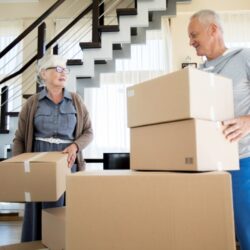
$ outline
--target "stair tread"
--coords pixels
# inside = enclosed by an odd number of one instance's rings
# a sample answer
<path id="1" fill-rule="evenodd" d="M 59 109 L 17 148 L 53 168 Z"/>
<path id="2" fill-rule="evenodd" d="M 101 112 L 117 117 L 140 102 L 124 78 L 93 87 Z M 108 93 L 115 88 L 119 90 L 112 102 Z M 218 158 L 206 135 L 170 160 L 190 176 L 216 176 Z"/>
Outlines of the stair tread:
<path id="1" fill-rule="evenodd" d="M 152 22 L 153 20 L 153 13 L 154 12 L 150 11 L 149 10 L 148 17 L 149 22 Z"/>
<path id="2" fill-rule="evenodd" d="M 137 34 L 137 28 L 135 27 L 131 27 L 131 36 L 136 36 Z"/>
<path id="3" fill-rule="evenodd" d="M 6 113 L 6 114 L 11 117 L 18 117 L 19 113 L 20 112 L 10 112 L 12 111 Z"/>
<path id="4" fill-rule="evenodd" d="M 67 65 L 71 66 L 74 65 L 83 65 L 83 61 L 80 59 L 68 59 L 67 61 Z"/>
<path id="5" fill-rule="evenodd" d="M 8 134 L 10 131 L 6 129 L 0 129 L 0 134 Z"/>
<path id="6" fill-rule="evenodd" d="M 26 99 L 27 99 L 33 95 L 31 94 L 23 94 L 23 98 Z"/>
<path id="7" fill-rule="evenodd" d="M 121 29 L 119 29 L 119 25 L 101 25 L 103 26 L 99 26 L 98 29 L 99 31 L 104 32 L 117 32 Z"/>
<path id="8" fill-rule="evenodd" d="M 117 9 L 116 12 L 117 12 L 117 16 L 124 15 L 137 15 L 137 9 L 135 8 L 120 8 L 122 9 Z"/>
<path id="9" fill-rule="evenodd" d="M 95 64 L 99 65 L 100 64 L 107 64 L 107 61 L 105 60 L 95 60 L 95 62 L 94 60 Z"/>
<path id="10" fill-rule="evenodd" d="M 93 77 L 89 76 L 78 76 L 75 78 L 80 79 L 91 79 Z"/>
<path id="11" fill-rule="evenodd" d="M 101 43 L 99 42 L 81 42 L 80 45 L 81 49 L 86 49 L 97 48 L 101 48 Z"/>
<path id="12" fill-rule="evenodd" d="M 122 50 L 122 45 L 120 44 L 113 44 L 112 48 L 113 46 L 113 50 Z"/>

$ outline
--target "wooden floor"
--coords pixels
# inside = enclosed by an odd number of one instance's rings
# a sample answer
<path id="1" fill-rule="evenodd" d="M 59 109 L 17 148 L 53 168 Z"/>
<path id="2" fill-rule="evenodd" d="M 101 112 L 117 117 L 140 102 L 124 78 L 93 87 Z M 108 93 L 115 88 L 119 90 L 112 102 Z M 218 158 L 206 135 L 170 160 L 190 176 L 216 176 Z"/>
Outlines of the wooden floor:
<path id="1" fill-rule="evenodd" d="M 0 246 L 5 245 L 19 243 L 20 241 L 21 233 L 22 221 L 0 221 Z"/>

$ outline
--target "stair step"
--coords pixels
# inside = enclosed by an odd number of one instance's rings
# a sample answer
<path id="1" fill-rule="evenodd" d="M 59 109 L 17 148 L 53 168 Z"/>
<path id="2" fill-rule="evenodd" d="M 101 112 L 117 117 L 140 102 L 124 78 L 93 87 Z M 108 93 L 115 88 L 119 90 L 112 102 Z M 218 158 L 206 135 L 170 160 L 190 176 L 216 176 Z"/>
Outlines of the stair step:
<path id="1" fill-rule="evenodd" d="M 102 25 L 104 26 L 99 26 L 98 29 L 100 32 L 118 32 L 120 31 L 119 26 L 120 25 Z"/>
<path id="2" fill-rule="evenodd" d="M 89 76 L 78 76 L 75 78 L 80 79 L 91 79 L 93 77 Z"/>
<path id="3" fill-rule="evenodd" d="M 117 11 L 117 15 L 118 17 L 121 16 L 133 15 L 137 15 L 137 9 L 135 8 L 123 8 L 115 10 Z"/>
<path id="4" fill-rule="evenodd" d="M 23 98 L 26 99 L 27 99 L 33 95 L 31 94 L 23 94 Z"/>
<path id="5" fill-rule="evenodd" d="M 167 1 L 167 6 L 166 15 L 171 16 L 176 16 L 176 2 L 178 1 L 174 0 L 172 1 Z"/>
<path id="6" fill-rule="evenodd" d="M 113 44 L 113 50 L 122 50 L 122 45 L 120 44 Z"/>
<path id="7" fill-rule="evenodd" d="M 11 117 L 18 117 L 19 113 L 20 112 L 8 112 L 5 114 Z M 31 96 L 31 95 L 30 94 L 30 96 Z"/>
<path id="8" fill-rule="evenodd" d="M 68 67 L 69 66 L 76 65 L 83 65 L 83 61 L 80 59 L 68 59 L 67 62 Z"/>
<path id="9" fill-rule="evenodd" d="M 103 64 L 107 64 L 107 61 L 105 60 L 95 60 L 94 64 L 95 63 L 97 65 Z"/>
<path id="10" fill-rule="evenodd" d="M 5 129 L 0 129 L 0 134 L 9 134 L 10 131 Z"/>
<path id="11" fill-rule="evenodd" d="M 92 49 L 97 48 L 101 48 L 101 43 L 99 42 L 83 42 L 79 43 L 79 44 L 82 50 L 83 49 L 90 49 L 94 48 Z"/>
<path id="12" fill-rule="evenodd" d="M 131 36 L 137 36 L 137 28 L 135 27 L 131 27 Z"/>
<path id="13" fill-rule="evenodd" d="M 149 20 L 148 18 L 149 22 L 151 22 L 153 21 L 153 12 L 151 10 L 148 15 L 150 16 L 148 16 Z"/>

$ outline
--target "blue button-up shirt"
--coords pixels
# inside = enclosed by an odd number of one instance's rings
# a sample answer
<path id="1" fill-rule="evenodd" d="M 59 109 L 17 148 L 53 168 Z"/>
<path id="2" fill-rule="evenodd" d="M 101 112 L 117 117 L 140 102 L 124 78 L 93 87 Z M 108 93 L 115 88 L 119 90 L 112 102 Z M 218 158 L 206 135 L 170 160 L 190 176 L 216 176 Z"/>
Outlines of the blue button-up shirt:
<path id="1" fill-rule="evenodd" d="M 74 138 L 74 133 L 76 125 L 76 110 L 73 104 L 71 96 L 69 92 L 64 89 L 64 97 L 60 103 L 56 104 L 49 98 L 48 93 L 46 89 L 45 89 L 40 92 L 39 97 L 39 101 L 37 111 L 35 115 L 34 121 L 35 129 L 35 137 L 39 137 L 48 138 L 53 137 L 62 139 L 73 140 Z"/>

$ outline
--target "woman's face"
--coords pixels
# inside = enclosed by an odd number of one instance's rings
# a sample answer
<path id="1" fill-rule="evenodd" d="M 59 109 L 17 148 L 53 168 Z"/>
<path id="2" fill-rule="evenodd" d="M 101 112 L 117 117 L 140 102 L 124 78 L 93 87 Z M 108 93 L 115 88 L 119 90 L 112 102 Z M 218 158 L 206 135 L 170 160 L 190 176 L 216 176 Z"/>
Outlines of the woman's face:
<path id="1" fill-rule="evenodd" d="M 41 75 L 47 87 L 59 87 L 64 88 L 66 84 L 67 78 L 67 74 L 69 73 L 67 68 L 64 68 L 60 66 L 55 66 L 57 67 L 52 67 L 42 70 Z"/>

